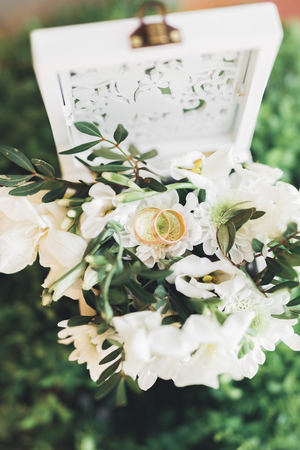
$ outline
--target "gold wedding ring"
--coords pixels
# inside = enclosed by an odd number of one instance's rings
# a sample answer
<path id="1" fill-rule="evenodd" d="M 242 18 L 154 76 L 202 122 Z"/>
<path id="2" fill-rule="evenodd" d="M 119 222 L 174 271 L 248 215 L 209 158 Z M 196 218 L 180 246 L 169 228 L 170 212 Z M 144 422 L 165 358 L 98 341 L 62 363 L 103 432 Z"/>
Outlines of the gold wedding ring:
<path id="1" fill-rule="evenodd" d="M 167 209 L 159 211 L 152 219 L 151 224 L 151 230 L 153 235 L 159 243 L 168 245 L 178 243 L 184 235 L 186 231 L 186 225 L 184 220 L 181 214 L 176 211 L 172 209 Z M 159 223 L 161 216 L 166 217 L 171 225 L 168 234 L 161 236 Z"/>
<path id="2" fill-rule="evenodd" d="M 181 214 L 172 209 L 159 210 L 158 208 L 150 207 L 141 211 L 136 217 L 134 221 L 134 233 L 139 240 L 148 245 L 155 245 L 162 244 L 169 245 L 179 242 L 186 232 L 186 224 Z"/>

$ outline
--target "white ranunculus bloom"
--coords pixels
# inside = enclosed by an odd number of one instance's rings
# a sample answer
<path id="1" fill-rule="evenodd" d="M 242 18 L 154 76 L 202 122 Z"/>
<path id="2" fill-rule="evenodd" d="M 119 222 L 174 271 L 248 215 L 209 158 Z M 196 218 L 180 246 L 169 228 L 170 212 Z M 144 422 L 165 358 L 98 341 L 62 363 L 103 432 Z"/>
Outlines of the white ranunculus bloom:
<path id="1" fill-rule="evenodd" d="M 73 343 L 76 349 L 70 354 L 69 359 L 71 361 L 78 361 L 79 364 L 86 363 L 92 380 L 97 381 L 104 370 L 110 366 L 113 361 L 106 364 L 99 364 L 102 359 L 118 348 L 118 347 L 114 345 L 105 350 L 102 349 L 103 342 L 108 338 L 112 338 L 115 340 L 120 341 L 119 340 L 114 331 L 109 330 L 102 334 L 97 334 L 97 329 L 98 325 L 92 323 L 85 325 L 70 327 L 68 325 L 68 321 L 64 320 L 57 325 L 64 328 L 58 333 L 59 343 L 67 345 Z"/>
<path id="2" fill-rule="evenodd" d="M 241 271 L 236 268 L 226 260 L 212 262 L 207 258 L 201 258 L 194 255 L 190 255 L 174 264 L 170 268 L 174 273 L 165 279 L 171 284 L 175 283 L 176 290 L 187 296 L 186 297 L 203 299 L 213 297 L 217 295 L 212 292 L 216 290 L 220 284 L 226 284 L 231 285 L 233 278 L 237 276 L 241 275 Z"/>
<path id="3" fill-rule="evenodd" d="M 13 273 L 21 270 L 35 261 L 38 252 L 39 252 L 40 264 L 46 267 L 57 267 L 61 266 L 71 268 L 80 262 L 86 247 L 86 242 L 80 237 L 62 230 L 60 225 L 67 211 L 67 209 L 58 205 L 56 201 L 51 203 L 42 203 L 41 199 L 45 192 L 44 191 L 28 197 L 15 197 L 9 195 L 9 189 L 2 187 L 0 193 L 0 271 L 4 273 Z"/>
<path id="4" fill-rule="evenodd" d="M 189 193 L 186 198 L 186 203 L 184 206 L 179 203 L 179 198 L 176 191 L 169 191 L 141 201 L 132 202 L 131 207 L 133 207 L 127 216 L 120 218 L 120 222 L 123 226 L 125 230 L 122 234 L 123 245 L 126 247 L 136 247 L 136 255 L 149 267 L 153 267 L 155 263 L 162 259 L 183 255 L 186 250 L 192 250 L 194 246 L 199 244 L 201 240 L 201 228 L 195 220 L 194 215 L 191 211 L 195 210 L 198 204 L 197 198 L 193 193 Z M 162 244 L 148 245 L 139 240 L 134 231 L 134 222 L 137 215 L 143 210 L 150 207 L 154 207 L 160 210 L 168 209 L 172 209 L 178 212 L 184 219 L 186 227 L 186 232 L 179 242 L 172 244 Z"/>
<path id="5" fill-rule="evenodd" d="M 278 168 L 273 168 L 269 166 L 260 163 L 256 163 L 250 162 L 251 163 L 246 163 L 242 165 L 237 163 L 235 166 L 235 170 L 241 178 L 253 180 L 260 179 L 265 183 L 269 184 L 273 184 L 280 179 L 283 175 L 283 171 Z"/>
<path id="6" fill-rule="evenodd" d="M 265 360 L 265 355 L 261 349 L 274 351 L 276 343 L 281 341 L 294 350 L 300 350 L 300 336 L 296 335 L 292 327 L 297 323 L 297 319 L 293 319 L 287 320 L 274 318 L 272 315 L 279 315 L 284 313 L 283 305 L 287 304 L 289 300 L 289 293 L 286 291 L 266 297 L 262 294 L 249 282 L 243 285 L 235 282 L 230 291 L 222 291 L 221 296 L 225 302 L 225 312 L 230 313 L 238 311 L 252 311 L 255 315 L 251 327 L 258 333 L 254 336 L 247 336 L 253 342 L 254 348 L 239 360 L 239 366 L 242 373 L 246 377 L 251 378 L 257 373 L 259 364 L 263 364 Z"/>
<path id="7" fill-rule="evenodd" d="M 206 157 L 203 153 L 196 151 L 190 152 L 182 157 L 172 160 L 171 165 L 170 174 L 175 180 L 179 180 L 183 178 L 188 178 L 197 188 L 206 189 L 212 187 L 216 181 L 228 175 L 234 166 L 232 159 L 232 150 L 230 146 L 217 151 L 208 157 Z"/>

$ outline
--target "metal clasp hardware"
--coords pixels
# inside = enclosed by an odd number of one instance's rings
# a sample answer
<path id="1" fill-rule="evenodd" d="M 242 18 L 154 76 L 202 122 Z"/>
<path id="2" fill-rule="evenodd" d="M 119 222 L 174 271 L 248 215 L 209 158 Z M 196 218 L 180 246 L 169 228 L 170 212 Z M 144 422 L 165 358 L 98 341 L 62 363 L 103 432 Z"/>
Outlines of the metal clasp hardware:
<path id="1" fill-rule="evenodd" d="M 148 2 L 140 7 L 138 11 L 138 16 L 140 19 L 140 26 L 130 35 L 131 43 L 133 48 L 139 48 L 143 47 L 161 45 L 180 42 L 181 38 L 179 30 L 167 24 L 165 16 L 167 11 L 165 5 L 161 3 L 157 2 Z M 158 11 L 162 18 L 161 22 L 147 23 L 144 22 L 144 16 L 146 11 L 154 6 Z"/>

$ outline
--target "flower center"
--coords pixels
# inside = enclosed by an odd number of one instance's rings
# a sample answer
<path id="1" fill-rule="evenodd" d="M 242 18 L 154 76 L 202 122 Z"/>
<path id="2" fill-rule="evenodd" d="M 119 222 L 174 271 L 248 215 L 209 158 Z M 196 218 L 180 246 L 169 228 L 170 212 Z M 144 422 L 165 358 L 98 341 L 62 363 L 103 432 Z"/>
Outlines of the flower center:
<path id="1" fill-rule="evenodd" d="M 229 200 L 225 200 L 221 201 L 211 208 L 211 221 L 214 226 L 217 226 L 218 222 L 219 223 L 222 216 L 232 205 L 232 202 Z M 224 218 L 224 222 L 226 221 Z M 222 224 L 222 219 L 221 222 Z"/>
<path id="2" fill-rule="evenodd" d="M 199 277 L 195 278 L 196 280 L 196 281 L 208 284 L 215 283 L 213 284 L 217 284 L 217 279 L 214 275 L 210 274 L 208 274 L 203 277 Z"/>
<path id="3" fill-rule="evenodd" d="M 257 331 L 261 335 L 262 335 L 268 332 L 270 325 L 270 312 L 261 305 L 253 303 L 250 298 L 247 298 L 235 305 L 231 308 L 231 312 L 236 312 L 241 310 L 245 310 L 252 311 L 256 314 L 250 326 Z"/>
<path id="4" fill-rule="evenodd" d="M 115 209 L 112 209 L 108 210 L 105 214 L 105 216 L 113 212 L 114 210 Z"/>
<path id="5" fill-rule="evenodd" d="M 199 174 L 201 174 L 201 169 L 203 165 L 203 163 L 202 159 L 198 159 L 193 162 L 194 166 L 191 170 L 193 172 Z"/>

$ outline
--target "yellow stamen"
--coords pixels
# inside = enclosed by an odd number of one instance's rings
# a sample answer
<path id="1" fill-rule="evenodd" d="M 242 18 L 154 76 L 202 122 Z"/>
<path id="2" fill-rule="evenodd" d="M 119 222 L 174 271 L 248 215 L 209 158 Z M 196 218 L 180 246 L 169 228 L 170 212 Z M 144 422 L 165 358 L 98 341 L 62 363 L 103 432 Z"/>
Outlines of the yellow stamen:
<path id="1" fill-rule="evenodd" d="M 203 277 L 202 281 L 205 283 L 211 283 L 211 282 L 213 278 L 212 276 L 208 275 L 207 275 Z"/>
<path id="2" fill-rule="evenodd" d="M 201 168 L 203 164 L 203 163 L 202 159 L 198 159 L 193 162 L 194 166 L 191 170 L 193 172 L 199 174 L 201 173 Z"/>
<path id="3" fill-rule="evenodd" d="M 110 210 L 105 213 L 105 216 L 113 212 L 115 210 L 113 209 Z"/>

